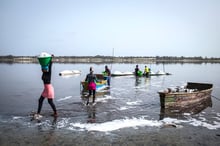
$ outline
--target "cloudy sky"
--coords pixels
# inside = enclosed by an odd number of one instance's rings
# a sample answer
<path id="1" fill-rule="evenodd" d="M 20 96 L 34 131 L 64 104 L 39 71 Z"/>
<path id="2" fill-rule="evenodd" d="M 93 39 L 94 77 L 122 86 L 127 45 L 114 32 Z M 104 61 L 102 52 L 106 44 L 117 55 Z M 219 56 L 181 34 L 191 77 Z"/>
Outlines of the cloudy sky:
<path id="1" fill-rule="evenodd" d="M 37 55 L 44 51 L 55 54 L 57 56 L 85 56 L 102 55 L 111 56 L 114 48 L 114 56 L 187 56 L 220 57 L 220 0 L 0 0 L 0 55 Z"/>

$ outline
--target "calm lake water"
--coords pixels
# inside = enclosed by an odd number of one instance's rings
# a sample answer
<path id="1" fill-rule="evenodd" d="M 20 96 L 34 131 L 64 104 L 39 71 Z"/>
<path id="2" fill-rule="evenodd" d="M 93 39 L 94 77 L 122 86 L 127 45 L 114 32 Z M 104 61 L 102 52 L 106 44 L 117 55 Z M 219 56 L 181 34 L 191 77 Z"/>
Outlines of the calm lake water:
<path id="1" fill-rule="evenodd" d="M 158 65 L 154 64 L 148 65 L 154 72 L 165 69 L 165 71 L 173 74 L 168 76 L 153 76 L 149 78 L 136 78 L 133 76 L 111 78 L 111 88 L 101 95 L 97 97 L 95 106 L 85 106 L 85 102 L 80 93 L 80 81 L 84 80 L 90 66 L 94 68 L 95 73 L 101 73 L 104 69 L 105 64 L 53 64 L 52 71 L 52 81 L 55 91 L 55 97 L 54 101 L 58 110 L 59 117 L 55 119 L 49 115 L 53 111 L 45 99 L 42 110 L 43 118 L 39 121 L 35 120 L 31 121 L 30 113 L 37 110 L 38 100 L 43 89 L 43 84 L 41 78 L 40 64 L 0 64 L 1 69 L 0 86 L 0 145 L 220 145 L 220 64 L 174 64 Z M 189 113 L 185 113 L 173 116 L 165 115 L 161 112 L 159 96 L 157 92 L 166 88 L 184 85 L 189 81 L 194 82 L 199 82 L 212 83 L 214 86 L 210 105 L 204 108 L 201 112 L 195 114 Z M 112 67 L 112 72 L 117 71 L 134 71 L 135 64 L 110 64 L 107 66 Z M 62 71 L 67 69 L 71 70 L 75 69 L 83 71 L 81 75 L 68 77 L 64 77 L 57 75 Z M 144 69 L 145 64 L 139 64 L 140 69 Z"/>

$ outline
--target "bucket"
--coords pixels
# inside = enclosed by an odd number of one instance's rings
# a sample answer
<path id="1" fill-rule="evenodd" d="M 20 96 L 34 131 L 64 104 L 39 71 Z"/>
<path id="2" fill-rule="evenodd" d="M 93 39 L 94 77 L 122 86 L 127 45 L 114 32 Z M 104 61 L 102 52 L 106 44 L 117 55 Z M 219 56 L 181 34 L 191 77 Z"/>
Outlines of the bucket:
<path id="1" fill-rule="evenodd" d="M 137 73 L 140 78 L 143 74 L 142 71 L 138 71 Z"/>
<path id="2" fill-rule="evenodd" d="M 50 62 L 52 58 L 53 57 L 49 54 L 45 52 L 43 52 L 38 56 L 38 60 L 41 66 L 48 66 L 48 65 Z"/>

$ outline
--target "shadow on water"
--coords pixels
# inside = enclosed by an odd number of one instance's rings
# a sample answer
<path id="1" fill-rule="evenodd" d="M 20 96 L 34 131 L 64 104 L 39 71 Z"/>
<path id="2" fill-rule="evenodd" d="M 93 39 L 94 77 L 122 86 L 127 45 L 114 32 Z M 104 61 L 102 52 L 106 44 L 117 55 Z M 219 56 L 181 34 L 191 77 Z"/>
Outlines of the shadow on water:
<path id="1" fill-rule="evenodd" d="M 87 123 L 96 123 L 96 106 L 87 106 L 87 108 L 88 118 Z"/>

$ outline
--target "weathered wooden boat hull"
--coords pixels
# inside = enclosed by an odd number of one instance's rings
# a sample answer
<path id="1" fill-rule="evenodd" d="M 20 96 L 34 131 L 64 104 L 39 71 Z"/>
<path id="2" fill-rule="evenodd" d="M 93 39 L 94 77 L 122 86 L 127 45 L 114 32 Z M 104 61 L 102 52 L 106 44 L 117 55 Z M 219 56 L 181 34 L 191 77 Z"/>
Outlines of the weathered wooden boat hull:
<path id="1" fill-rule="evenodd" d="M 197 105 L 197 103 L 201 102 L 206 99 L 211 98 L 212 86 L 213 86 L 212 84 L 200 83 L 188 83 L 187 85 L 187 89 L 197 89 L 197 91 L 193 92 L 180 92 L 170 93 L 162 92 L 158 92 L 160 96 L 160 103 L 162 108 L 177 109 L 191 108 L 192 107 Z"/>
<path id="2" fill-rule="evenodd" d="M 180 107 L 165 108 L 161 107 L 160 112 L 160 119 L 162 119 L 166 117 L 167 117 L 178 118 L 176 117 L 181 118 L 181 117 L 183 118 L 185 113 L 193 114 L 197 114 L 201 112 L 207 108 L 210 107 L 212 107 L 212 102 L 211 97 L 207 98 L 206 98 L 196 103 L 196 105 L 189 106 L 178 108 Z"/>

